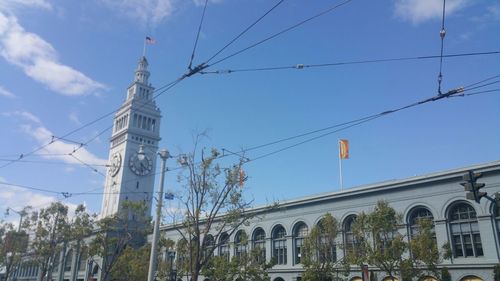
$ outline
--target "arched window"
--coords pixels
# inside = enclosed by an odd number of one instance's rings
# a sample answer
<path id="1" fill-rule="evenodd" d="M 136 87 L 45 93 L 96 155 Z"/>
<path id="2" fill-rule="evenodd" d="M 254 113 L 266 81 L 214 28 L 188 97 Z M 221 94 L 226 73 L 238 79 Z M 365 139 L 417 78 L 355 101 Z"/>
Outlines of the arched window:
<path id="1" fill-rule="evenodd" d="M 73 250 L 69 250 L 66 255 L 65 262 L 64 271 L 69 272 L 67 271 L 71 271 L 71 269 L 73 258 Z"/>
<path id="2" fill-rule="evenodd" d="M 247 244 L 248 240 L 245 231 L 241 230 L 240 230 L 236 233 L 235 238 L 235 247 L 234 252 L 235 250 L 235 256 L 239 258 L 240 257 L 244 255 L 246 255 L 247 249 Z"/>
<path id="3" fill-rule="evenodd" d="M 423 220 L 428 220 L 433 221 L 434 219 L 432 214 L 427 208 L 423 207 L 417 207 L 413 209 L 412 209 L 409 214 L 408 219 L 409 230 L 410 238 L 413 237 L 418 234 L 420 230 L 420 226 L 419 222 Z M 434 230 L 434 225 L 432 227 Z"/>
<path id="4" fill-rule="evenodd" d="M 257 260 L 260 264 L 261 263 L 265 262 L 266 256 L 265 237 L 265 231 L 261 228 L 257 228 L 254 232 L 252 237 L 253 245 L 252 244 L 253 249 L 260 249 L 260 255 L 257 256 Z"/>
<path id="5" fill-rule="evenodd" d="M 213 249 L 215 245 L 215 241 L 212 235 L 208 234 L 203 242 L 202 252 L 203 254 L 203 258 L 205 258 L 209 255 L 213 255 Z"/>
<path id="6" fill-rule="evenodd" d="M 293 234 L 294 236 L 294 250 L 295 248 L 294 255 L 294 262 L 295 264 L 299 264 L 301 263 L 301 259 L 302 249 L 305 237 L 308 235 L 308 228 L 306 224 L 302 222 L 300 222 L 295 225 Z"/>
<path id="7" fill-rule="evenodd" d="M 229 235 L 226 233 L 222 233 L 219 238 L 219 256 L 224 256 L 229 262 Z"/>
<path id="8" fill-rule="evenodd" d="M 273 280 L 275 281 L 284 281 L 284 279 L 280 277 L 278 277 Z"/>
<path id="9" fill-rule="evenodd" d="M 287 254 L 286 235 L 286 231 L 283 226 L 279 225 L 274 228 L 272 235 L 273 259 L 274 257 L 276 264 L 281 265 L 287 264 Z"/>
<path id="10" fill-rule="evenodd" d="M 84 271 L 86 268 L 87 261 L 88 255 L 88 251 L 85 247 L 84 249 L 82 249 L 80 254 L 78 266 L 78 271 Z"/>
<path id="11" fill-rule="evenodd" d="M 459 203 L 451 207 L 449 214 L 450 228 L 452 248 L 455 257 L 466 257 L 483 256 L 483 252 L 480 234 L 477 220 L 476 213 L 473 207 L 466 203 Z"/>
<path id="12" fill-rule="evenodd" d="M 355 245 L 355 242 L 353 234 L 352 227 L 356 220 L 356 216 L 354 215 L 349 215 L 344 221 L 343 229 L 344 231 L 344 246 L 345 244 L 344 251 L 344 255 L 346 256 L 349 254 L 353 253 Z"/>

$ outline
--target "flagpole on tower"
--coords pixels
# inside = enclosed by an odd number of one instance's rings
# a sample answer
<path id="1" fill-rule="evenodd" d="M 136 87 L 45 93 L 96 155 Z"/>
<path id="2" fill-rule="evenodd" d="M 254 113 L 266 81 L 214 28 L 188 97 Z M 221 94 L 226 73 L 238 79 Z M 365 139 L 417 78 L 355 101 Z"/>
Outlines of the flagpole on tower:
<path id="1" fill-rule="evenodd" d="M 143 43 L 143 52 L 142 56 L 145 57 L 146 53 L 146 40 L 144 40 Z"/>

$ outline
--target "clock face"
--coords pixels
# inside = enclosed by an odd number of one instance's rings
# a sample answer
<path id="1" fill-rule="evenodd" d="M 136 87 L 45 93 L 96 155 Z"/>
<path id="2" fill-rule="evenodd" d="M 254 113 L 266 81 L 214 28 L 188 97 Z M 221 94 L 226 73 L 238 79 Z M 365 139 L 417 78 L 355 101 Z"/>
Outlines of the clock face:
<path id="1" fill-rule="evenodd" d="M 112 157 L 110 161 L 108 173 L 113 177 L 118 173 L 121 167 L 122 163 L 122 158 L 120 153 L 118 152 L 112 156 Z"/>
<path id="2" fill-rule="evenodd" d="M 152 162 L 151 158 L 146 155 L 145 154 L 143 159 L 140 159 L 139 155 L 136 152 L 135 154 L 131 156 L 129 162 L 129 166 L 132 172 L 133 172 L 137 175 L 142 176 L 146 175 L 150 173 L 152 169 Z"/>

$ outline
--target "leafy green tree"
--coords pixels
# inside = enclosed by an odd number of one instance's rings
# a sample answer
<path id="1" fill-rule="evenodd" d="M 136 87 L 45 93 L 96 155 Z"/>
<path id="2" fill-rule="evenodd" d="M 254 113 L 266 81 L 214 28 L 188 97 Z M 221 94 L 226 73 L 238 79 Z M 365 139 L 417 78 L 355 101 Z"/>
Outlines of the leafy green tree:
<path id="1" fill-rule="evenodd" d="M 301 252 L 302 256 L 301 261 L 304 268 L 302 279 L 306 281 L 318 281 L 339 279 L 337 274 L 341 265 L 336 256 L 336 240 L 340 229 L 338 221 L 330 214 L 326 213 L 319 223 L 313 227 L 311 231 L 305 239 L 303 249 Z"/>
<path id="2" fill-rule="evenodd" d="M 500 265 L 496 265 L 494 268 L 493 273 L 493 277 L 494 281 L 500 281 Z"/>
<path id="3" fill-rule="evenodd" d="M 146 245 L 136 249 L 130 247 L 126 247 L 118 258 L 115 264 L 111 270 L 111 280 L 118 281 L 141 280 L 146 280 L 148 275 L 149 258 L 151 249 L 150 245 Z"/>
<path id="4" fill-rule="evenodd" d="M 356 253 L 348 253 L 347 260 L 352 264 L 361 264 L 365 263 L 377 266 L 395 281 L 395 274 L 412 274 L 411 263 L 405 261 L 404 255 L 410 247 L 406 241 L 405 237 L 398 232 L 398 225 L 401 225 L 402 219 L 402 215 L 398 213 L 384 201 L 378 201 L 373 212 L 368 214 L 362 213 L 358 216 L 353 226 L 353 234 L 358 250 Z"/>
<path id="5" fill-rule="evenodd" d="M 68 240 L 76 252 L 77 260 L 75 264 L 79 264 L 81 258 L 85 256 L 88 252 L 88 246 L 85 239 L 89 237 L 93 234 L 95 227 L 95 223 L 96 215 L 88 213 L 84 205 L 79 204 L 76 209 L 73 217 L 70 223 L 69 228 L 70 228 Z"/>
<path id="6" fill-rule="evenodd" d="M 269 281 L 270 279 L 267 271 L 273 266 L 273 264 L 264 262 L 258 259 L 262 254 L 263 249 L 256 248 L 248 252 L 243 253 L 239 256 L 234 256 L 230 261 L 224 256 L 216 256 L 212 257 L 202 271 L 202 275 L 210 280 L 219 281 L 248 280 L 257 281 Z"/>
<path id="7" fill-rule="evenodd" d="M 57 264 L 60 252 L 62 251 L 70 236 L 70 224 L 68 218 L 68 207 L 60 202 L 53 202 L 49 207 L 42 209 L 38 212 L 36 211 L 32 212 L 31 216 L 28 222 L 32 236 L 31 248 L 33 255 L 32 261 L 38 266 L 40 272 L 41 280 L 51 280 L 52 278 L 53 266 Z"/>
<path id="8" fill-rule="evenodd" d="M 197 281 L 201 271 L 207 265 L 215 250 L 220 244 L 220 237 L 222 233 L 226 233 L 230 236 L 243 224 L 251 218 L 252 214 L 245 212 L 251 204 L 243 198 L 243 184 L 247 178 L 242 169 L 244 157 L 238 163 L 225 168 L 221 167 L 218 162 L 220 155 L 218 151 L 214 149 L 208 155 L 202 150 L 200 159 L 197 158 L 196 149 L 197 138 L 194 152 L 183 157 L 180 162 L 185 169 L 179 174 L 178 180 L 184 187 L 184 193 L 178 195 L 183 205 L 184 214 L 181 220 L 178 231 L 187 245 L 179 245 L 186 250 L 185 257 L 180 256 L 181 262 L 178 272 L 188 275 L 193 281 Z M 215 244 L 206 251 L 202 251 L 202 245 L 204 245 L 209 234 L 213 235 Z"/>
<path id="9" fill-rule="evenodd" d="M 416 234 L 411 237 L 410 243 L 411 257 L 410 261 L 414 264 L 410 267 L 414 270 L 414 275 L 420 278 L 430 275 L 436 276 L 439 280 L 440 274 L 437 266 L 442 261 L 441 254 L 438 249 L 433 227 L 433 222 L 429 219 L 422 219 L 418 221 L 418 228 Z"/>
<path id="10" fill-rule="evenodd" d="M 452 281 L 452 279 L 450 274 L 448 270 L 448 268 L 444 267 L 443 269 L 442 267 L 441 274 L 441 281 Z"/>
<path id="11" fill-rule="evenodd" d="M 5 271 L 4 276 L 7 281 L 11 274 L 18 267 L 21 261 L 23 256 L 26 254 L 28 245 L 28 235 L 25 230 L 26 226 L 22 224 L 22 218 L 28 214 L 28 210 L 32 207 L 26 207 L 22 209 L 19 213 L 21 220 L 16 231 L 11 223 L 0 222 L 0 268 L 4 268 Z"/>
<path id="12" fill-rule="evenodd" d="M 133 202 L 129 201 L 124 203 L 122 209 L 115 215 L 101 219 L 96 223 L 97 229 L 94 239 L 90 242 L 89 249 L 89 255 L 102 257 L 101 270 L 101 280 L 106 281 L 110 279 L 113 268 L 129 245 L 134 248 L 138 248 L 144 244 L 147 233 L 151 232 L 151 218 L 146 214 L 147 208 L 146 204 L 142 202 Z"/>
<path id="13" fill-rule="evenodd" d="M 170 275 L 175 268 L 174 267 L 175 253 L 174 248 L 175 250 L 175 243 L 173 240 L 163 237 L 161 237 L 159 241 L 159 251 L 162 249 L 166 250 L 167 256 L 165 260 L 161 258 L 158 254 L 157 269 L 157 278 L 160 280 L 170 280 Z"/>

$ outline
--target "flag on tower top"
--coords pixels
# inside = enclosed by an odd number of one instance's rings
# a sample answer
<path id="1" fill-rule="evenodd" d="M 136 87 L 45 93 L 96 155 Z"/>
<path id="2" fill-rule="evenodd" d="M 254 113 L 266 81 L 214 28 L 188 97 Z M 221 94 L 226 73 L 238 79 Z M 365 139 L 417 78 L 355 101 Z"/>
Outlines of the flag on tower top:
<path id="1" fill-rule="evenodd" d="M 340 139 L 342 140 L 339 140 L 339 146 L 340 152 L 339 150 L 340 159 L 348 159 L 349 157 L 349 145 L 348 140 L 344 139 Z"/>
<path id="2" fill-rule="evenodd" d="M 155 44 L 156 42 L 157 41 L 153 38 L 148 36 L 145 38 L 147 44 Z"/>

